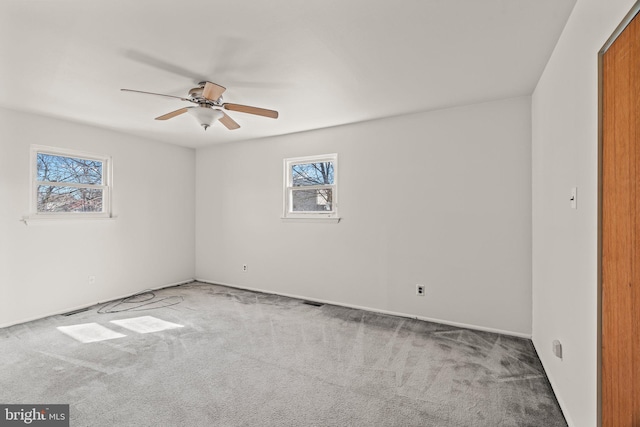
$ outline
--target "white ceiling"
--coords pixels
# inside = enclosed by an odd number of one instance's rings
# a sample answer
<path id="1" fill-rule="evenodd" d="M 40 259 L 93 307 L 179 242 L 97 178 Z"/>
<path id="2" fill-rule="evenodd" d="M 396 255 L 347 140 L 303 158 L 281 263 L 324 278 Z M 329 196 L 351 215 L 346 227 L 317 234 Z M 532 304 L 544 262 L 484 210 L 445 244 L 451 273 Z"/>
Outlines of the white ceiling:
<path id="1" fill-rule="evenodd" d="M 576 0 L 271 0 L 267 1 L 217 0 L 0 0 L 0 106 L 65 119 L 191 147 L 291 133 L 402 114 L 531 94 Z M 219 124 L 205 131 L 187 114 L 165 121 L 154 121 L 154 117 L 192 104 L 173 99 L 120 92 L 120 87 L 183 96 L 200 80 L 209 80 L 227 87 L 224 101 L 278 110 L 281 117 L 276 120 L 235 112 L 228 113 L 243 127 L 231 132 Z"/>

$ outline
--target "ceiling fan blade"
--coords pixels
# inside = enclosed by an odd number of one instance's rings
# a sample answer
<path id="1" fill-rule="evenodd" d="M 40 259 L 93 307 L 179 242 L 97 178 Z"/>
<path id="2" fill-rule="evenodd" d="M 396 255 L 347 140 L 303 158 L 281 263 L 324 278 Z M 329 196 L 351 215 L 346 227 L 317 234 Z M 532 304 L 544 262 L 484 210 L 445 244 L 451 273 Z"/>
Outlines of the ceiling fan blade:
<path id="1" fill-rule="evenodd" d="M 278 118 L 278 112 L 274 110 L 271 110 L 255 107 L 245 105 L 229 103 L 225 103 L 221 105 L 228 110 L 235 111 L 267 117 L 275 119 Z"/>
<path id="2" fill-rule="evenodd" d="M 240 128 L 240 125 L 232 119 L 226 114 L 220 110 L 223 114 L 223 116 L 218 120 L 226 127 L 230 130 L 234 130 Z"/>
<path id="3" fill-rule="evenodd" d="M 167 120 L 174 117 L 187 112 L 188 108 L 185 107 L 163 115 L 156 118 L 154 119 L 157 120 Z"/>
<path id="4" fill-rule="evenodd" d="M 165 71 L 191 80 L 193 84 L 206 80 L 206 75 L 200 75 L 178 65 L 150 55 L 140 51 L 130 49 L 123 52 L 124 56 L 139 63 Z"/>
<path id="5" fill-rule="evenodd" d="M 191 99 L 175 96 L 163 94 L 147 92 L 143 91 L 127 89 L 121 89 L 121 91 L 131 92 L 138 93 L 153 95 L 166 97 L 180 99 L 180 100 L 193 102 Z"/>
<path id="6" fill-rule="evenodd" d="M 202 95 L 205 99 L 213 101 L 217 101 L 227 88 L 207 81 L 205 84 Z"/>

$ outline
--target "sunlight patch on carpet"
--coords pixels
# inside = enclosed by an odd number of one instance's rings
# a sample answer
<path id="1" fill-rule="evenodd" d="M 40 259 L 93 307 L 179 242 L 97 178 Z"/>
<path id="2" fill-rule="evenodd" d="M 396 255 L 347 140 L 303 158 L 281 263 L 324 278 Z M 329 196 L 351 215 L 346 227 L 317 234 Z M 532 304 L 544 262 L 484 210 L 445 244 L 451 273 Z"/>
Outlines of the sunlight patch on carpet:
<path id="1" fill-rule="evenodd" d="M 125 337 L 126 335 L 118 333 L 96 323 L 85 323 L 87 324 L 82 324 L 67 326 L 63 326 L 57 327 L 58 330 L 67 335 L 83 343 L 95 342 Z"/>
<path id="2" fill-rule="evenodd" d="M 129 319 L 114 320 L 110 322 L 117 325 L 138 333 L 148 333 L 184 327 L 185 326 L 181 325 L 156 318 L 152 316 L 143 316 Z"/>

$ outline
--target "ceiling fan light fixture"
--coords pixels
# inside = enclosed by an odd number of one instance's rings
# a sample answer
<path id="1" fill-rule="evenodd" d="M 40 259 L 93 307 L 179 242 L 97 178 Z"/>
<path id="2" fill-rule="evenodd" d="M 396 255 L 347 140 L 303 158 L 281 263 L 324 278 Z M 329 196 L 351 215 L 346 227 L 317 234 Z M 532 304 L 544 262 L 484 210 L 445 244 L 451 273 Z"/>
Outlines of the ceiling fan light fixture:
<path id="1" fill-rule="evenodd" d="M 212 125 L 214 121 L 218 120 L 224 116 L 223 112 L 219 110 L 208 107 L 192 107 L 188 109 L 189 114 L 191 114 L 205 130 Z"/>

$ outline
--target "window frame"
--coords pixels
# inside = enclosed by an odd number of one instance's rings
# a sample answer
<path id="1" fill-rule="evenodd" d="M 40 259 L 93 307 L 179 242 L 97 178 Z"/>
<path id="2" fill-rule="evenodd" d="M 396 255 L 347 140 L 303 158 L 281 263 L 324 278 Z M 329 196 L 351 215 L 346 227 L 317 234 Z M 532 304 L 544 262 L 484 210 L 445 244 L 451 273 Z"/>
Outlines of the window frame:
<path id="1" fill-rule="evenodd" d="M 283 162 L 284 166 L 283 189 L 284 193 L 283 200 L 283 219 L 324 219 L 339 220 L 338 211 L 339 206 L 338 189 L 338 153 L 289 158 L 285 158 Z M 333 165 L 333 184 L 300 186 L 294 187 L 293 182 L 292 167 L 299 164 L 320 163 L 324 163 L 330 161 Z M 320 189 L 331 189 L 332 193 L 332 211 L 292 211 L 292 195 L 294 191 L 298 190 L 302 191 L 307 190 L 317 190 Z"/>
<path id="2" fill-rule="evenodd" d="M 110 156 L 69 149 L 39 145 L 32 145 L 30 152 L 30 200 L 29 219 L 69 219 L 73 218 L 82 219 L 89 219 L 93 218 L 97 219 L 112 218 L 111 207 L 112 177 L 112 160 Z M 90 184 L 85 184 L 70 182 L 64 182 L 38 181 L 38 154 L 43 154 L 62 157 L 69 157 L 102 162 L 102 185 Z M 72 187 L 79 188 L 98 189 L 102 190 L 102 212 L 42 212 L 38 211 L 38 186 L 43 185 L 62 187 Z"/>

